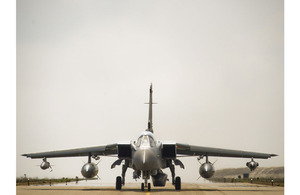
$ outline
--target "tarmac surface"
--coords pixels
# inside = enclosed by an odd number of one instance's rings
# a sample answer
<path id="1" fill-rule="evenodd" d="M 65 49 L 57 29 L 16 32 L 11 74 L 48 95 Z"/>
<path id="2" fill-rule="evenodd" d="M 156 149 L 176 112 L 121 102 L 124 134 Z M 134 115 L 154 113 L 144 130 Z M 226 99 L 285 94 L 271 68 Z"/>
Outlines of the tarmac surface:
<path id="1" fill-rule="evenodd" d="M 171 184 L 167 184 L 166 187 L 152 187 L 150 192 L 146 191 L 142 192 L 140 190 L 140 185 L 136 184 L 130 184 L 123 186 L 122 191 L 116 191 L 114 186 L 109 186 L 46 186 L 16 186 L 16 194 L 19 195 L 75 195 L 108 194 L 120 194 L 124 195 L 135 194 L 135 195 L 142 194 L 174 194 L 172 195 L 181 194 L 190 194 L 213 195 L 241 195 L 239 194 L 248 195 L 284 195 L 284 187 L 270 186 L 252 184 L 240 183 L 235 184 L 233 183 L 220 183 L 198 184 L 188 184 L 182 183 L 182 191 L 176 191 Z"/>

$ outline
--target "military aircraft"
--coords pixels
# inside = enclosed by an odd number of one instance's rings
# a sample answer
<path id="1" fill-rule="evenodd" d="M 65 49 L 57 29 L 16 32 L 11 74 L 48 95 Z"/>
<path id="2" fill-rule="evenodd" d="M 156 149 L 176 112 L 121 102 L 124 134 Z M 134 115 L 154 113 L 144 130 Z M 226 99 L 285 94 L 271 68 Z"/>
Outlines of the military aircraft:
<path id="1" fill-rule="evenodd" d="M 34 159 L 42 157 L 43 161 L 40 167 L 44 170 L 51 167 L 49 163 L 46 158 L 69 157 L 88 156 L 88 162 L 84 164 L 81 170 L 82 175 L 86 178 L 92 178 L 98 175 L 98 168 L 97 164 L 93 163 L 91 158 L 99 160 L 101 156 L 116 156 L 118 159 L 111 165 L 111 169 L 123 163 L 121 176 L 116 176 L 116 190 L 121 190 L 123 185 L 125 185 L 125 175 L 128 167 L 134 169 L 133 178 L 137 179 L 141 178 L 145 181 L 141 183 L 141 190 L 144 191 L 146 187 L 149 192 L 151 189 L 151 183 L 147 181 L 152 177 L 153 186 L 165 186 L 168 179 L 166 174 L 161 170 L 166 168 L 170 169 L 173 184 L 176 190 L 181 190 L 181 177 L 175 177 L 175 165 L 178 165 L 179 167 L 184 169 L 184 165 L 177 157 L 190 156 L 197 156 L 198 162 L 205 157 L 205 162 L 201 164 L 199 171 L 200 176 L 204 178 L 208 178 L 212 177 L 215 171 L 214 166 L 207 158 L 210 156 L 246 158 L 251 158 L 251 161 L 246 164 L 252 172 L 259 164 L 253 160 L 254 158 L 263 159 L 267 159 L 278 155 L 263 153 L 251 152 L 198 146 L 174 142 L 165 142 L 154 139 L 152 124 L 152 104 L 153 106 L 152 96 L 153 92 L 151 83 L 150 88 L 149 105 L 148 125 L 147 129 L 143 131 L 136 141 L 129 141 L 126 143 L 114 143 L 114 144 L 92 147 L 64 150 L 36 153 L 25 154 L 21 155 Z"/>

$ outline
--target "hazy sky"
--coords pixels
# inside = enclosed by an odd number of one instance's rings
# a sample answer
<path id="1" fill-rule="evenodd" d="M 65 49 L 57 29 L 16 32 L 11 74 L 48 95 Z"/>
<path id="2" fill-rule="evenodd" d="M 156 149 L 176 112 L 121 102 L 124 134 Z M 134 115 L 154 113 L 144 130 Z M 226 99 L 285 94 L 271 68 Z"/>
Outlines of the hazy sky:
<path id="1" fill-rule="evenodd" d="M 17 0 L 17 172 L 17 176 L 42 177 L 70 177 L 81 176 L 80 169 L 88 157 L 48 159 L 55 166 L 53 172 L 45 171 L 36 166 L 40 164 L 41 160 L 26 159 L 19 154 L 108 144 L 126 140 L 136 140 L 140 133 L 147 128 L 148 107 L 143 103 L 148 101 L 148 92 L 151 81 L 154 89 L 153 99 L 159 103 L 154 106 L 154 134 L 158 140 L 169 140 L 203 146 L 271 153 L 280 155 L 268 160 L 258 160 L 261 166 L 284 166 L 283 91 L 283 0 L 218 0 L 152 1 L 48 0 Z M 181 158 L 187 169 L 183 170 L 177 167 L 176 172 L 186 182 L 197 182 L 199 165 L 195 157 Z M 121 166 L 111 170 L 110 165 L 117 159 L 112 157 L 104 157 L 99 165 L 101 182 L 114 182 L 116 176 L 121 175 Z M 216 169 L 231 167 L 244 167 L 248 159 L 222 158 L 211 157 L 211 161 L 218 159 L 215 165 Z M 127 170 L 127 181 L 131 181 L 133 170 Z M 167 168 L 165 172 L 171 177 Z"/>

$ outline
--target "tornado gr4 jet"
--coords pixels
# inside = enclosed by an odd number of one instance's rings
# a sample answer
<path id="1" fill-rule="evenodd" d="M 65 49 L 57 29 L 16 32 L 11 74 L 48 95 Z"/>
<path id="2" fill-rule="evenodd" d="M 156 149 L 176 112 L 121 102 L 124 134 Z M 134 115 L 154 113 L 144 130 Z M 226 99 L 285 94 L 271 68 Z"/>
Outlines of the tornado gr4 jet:
<path id="1" fill-rule="evenodd" d="M 153 186 L 165 186 L 168 179 L 167 174 L 163 173 L 163 169 L 169 168 L 171 173 L 172 180 L 171 180 L 176 190 L 181 190 L 181 177 L 175 177 L 175 165 L 177 165 L 181 168 L 185 168 L 183 164 L 178 158 L 184 156 L 197 156 L 199 163 L 202 158 L 205 158 L 205 162 L 200 165 L 199 174 L 204 178 L 208 178 L 212 177 L 215 171 L 214 166 L 208 159 L 209 156 L 247 158 L 251 158 L 251 161 L 246 163 L 252 172 L 259 164 L 252 159 L 256 158 L 261 159 L 266 159 L 278 155 L 272 154 L 234 150 L 197 146 L 174 142 L 165 142 L 154 139 L 152 124 L 152 107 L 153 103 L 152 98 L 152 83 L 150 87 L 149 108 L 149 112 L 147 128 L 138 138 L 137 141 L 130 141 L 127 143 L 116 143 L 102 146 L 81 148 L 37 153 L 24 154 L 22 155 L 33 159 L 42 158 L 44 166 L 40 168 L 45 169 L 51 167 L 49 163 L 46 158 L 69 157 L 88 156 L 88 162 L 84 164 L 81 170 L 82 175 L 86 178 L 92 178 L 98 175 L 98 168 L 97 164 L 93 163 L 91 158 L 99 160 L 100 156 L 116 156 L 118 159 L 110 166 L 112 168 L 123 163 L 121 176 L 116 176 L 116 190 L 121 190 L 123 185 L 125 185 L 125 175 L 128 167 L 134 169 L 133 176 L 134 179 L 142 179 L 141 188 L 142 191 L 146 190 L 150 191 L 151 189 L 150 176 L 152 179 Z"/>

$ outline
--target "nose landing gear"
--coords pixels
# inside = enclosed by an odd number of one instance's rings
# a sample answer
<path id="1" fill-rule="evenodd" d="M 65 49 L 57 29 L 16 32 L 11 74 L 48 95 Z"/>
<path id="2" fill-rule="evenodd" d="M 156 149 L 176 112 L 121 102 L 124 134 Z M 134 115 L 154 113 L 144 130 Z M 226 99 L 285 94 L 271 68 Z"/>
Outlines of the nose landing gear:
<path id="1" fill-rule="evenodd" d="M 148 191 L 151 191 L 151 183 L 148 183 L 148 179 L 150 179 L 150 171 L 143 171 L 142 173 L 143 175 L 144 183 L 141 184 L 141 191 L 144 191 L 146 186 L 147 189 L 148 187 Z"/>
<path id="2" fill-rule="evenodd" d="M 148 183 L 148 185 L 146 180 L 145 183 L 141 183 L 141 191 L 144 191 L 146 186 L 147 188 L 148 186 L 148 191 L 151 191 L 151 183 Z"/>

